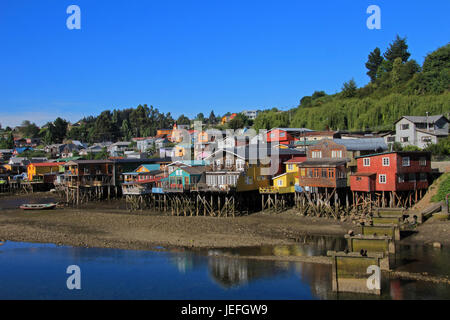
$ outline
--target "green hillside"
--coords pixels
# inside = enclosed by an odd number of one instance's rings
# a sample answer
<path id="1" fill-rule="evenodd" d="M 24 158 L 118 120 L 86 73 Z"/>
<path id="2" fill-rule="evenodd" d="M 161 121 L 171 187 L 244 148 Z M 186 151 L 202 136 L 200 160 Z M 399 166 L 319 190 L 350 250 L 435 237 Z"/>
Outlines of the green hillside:
<path id="1" fill-rule="evenodd" d="M 322 91 L 316 91 L 310 96 L 303 97 L 298 107 L 285 112 L 274 109 L 261 112 L 254 123 L 255 129 L 279 127 L 305 127 L 317 130 L 329 129 L 338 130 L 378 130 L 393 129 L 393 124 L 401 115 L 410 115 L 443 114 L 450 113 L 450 43 L 427 55 L 422 67 L 414 60 L 409 60 L 410 54 L 405 40 L 397 36 L 382 56 L 379 47 L 370 53 L 366 65 L 371 82 L 365 86 L 359 89 L 353 79 L 344 84 L 340 93 L 329 95 Z"/>

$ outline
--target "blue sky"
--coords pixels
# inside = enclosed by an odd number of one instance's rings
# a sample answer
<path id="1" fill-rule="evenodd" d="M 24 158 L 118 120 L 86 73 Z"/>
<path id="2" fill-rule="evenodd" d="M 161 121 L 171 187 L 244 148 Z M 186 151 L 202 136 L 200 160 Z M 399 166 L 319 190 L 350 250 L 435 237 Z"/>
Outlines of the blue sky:
<path id="1" fill-rule="evenodd" d="M 95 115 L 106 109 L 134 107 L 145 103 L 177 116 L 183 113 L 191 117 L 202 111 L 207 116 L 212 108 L 216 114 L 240 111 L 245 109 L 278 107 L 284 109 L 295 106 L 304 95 L 310 95 L 315 90 L 324 90 L 328 93 L 338 92 L 345 81 L 354 78 L 360 87 L 368 82 L 364 65 L 370 52 L 377 46 L 384 50 L 397 34 L 407 37 L 412 58 L 422 63 L 426 54 L 449 42 L 449 29 L 450 0 L 415 1 L 343 0 L 302 1 L 298 0 L 245 1 L 183 0 L 163 1 L 141 0 L 116 1 L 90 0 L 1 0 L 0 5 L 0 122 L 3 126 L 16 125 L 26 118 L 40 125 L 59 116 L 74 122 L 84 116 Z M 367 7 L 373 3 L 381 7 L 381 30 L 370 30 L 366 27 Z M 67 6 L 75 4 L 81 8 L 81 30 L 70 30 L 66 28 Z"/>

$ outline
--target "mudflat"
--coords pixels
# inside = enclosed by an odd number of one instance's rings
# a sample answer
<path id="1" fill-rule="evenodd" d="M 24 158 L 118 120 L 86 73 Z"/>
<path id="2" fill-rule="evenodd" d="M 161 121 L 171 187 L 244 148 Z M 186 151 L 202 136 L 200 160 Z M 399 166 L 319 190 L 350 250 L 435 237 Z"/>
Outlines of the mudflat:
<path id="1" fill-rule="evenodd" d="M 342 236 L 350 229 L 359 232 L 359 227 L 347 222 L 342 222 L 331 219 L 298 216 L 293 209 L 282 213 L 259 213 L 233 218 L 229 217 L 173 216 L 167 213 L 144 211 L 129 212 L 122 207 L 124 201 L 94 202 L 85 206 L 44 211 L 25 211 L 15 208 L 20 198 L 2 197 L 0 201 L 9 205 L 0 206 L 0 240 L 46 243 L 53 243 L 63 245 L 145 250 L 150 250 L 157 246 L 170 246 L 200 248 L 214 248 L 288 244 L 294 243 L 303 235 L 319 235 Z M 450 221 L 428 221 L 417 228 L 417 232 L 401 241 L 411 241 L 424 243 L 438 241 L 444 245 L 450 244 Z"/>

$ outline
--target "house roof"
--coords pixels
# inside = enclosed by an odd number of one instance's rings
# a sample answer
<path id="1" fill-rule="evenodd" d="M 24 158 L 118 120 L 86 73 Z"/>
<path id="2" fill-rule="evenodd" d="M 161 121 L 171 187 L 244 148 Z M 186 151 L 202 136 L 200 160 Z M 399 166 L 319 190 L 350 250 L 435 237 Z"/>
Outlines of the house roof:
<path id="1" fill-rule="evenodd" d="M 284 162 L 285 163 L 301 163 L 305 161 L 306 160 L 306 156 L 302 156 L 304 157 L 295 157 L 291 159 Z"/>
<path id="2" fill-rule="evenodd" d="M 387 150 L 388 148 L 383 138 L 361 138 L 359 139 L 332 139 L 336 143 L 342 145 L 346 147 L 348 151 L 373 151 L 377 152 Z"/>
<path id="3" fill-rule="evenodd" d="M 145 172 L 134 172 L 136 171 L 130 172 L 122 173 L 122 175 L 132 175 L 136 176 L 141 175 L 157 175 L 165 172 L 162 170 L 151 170 L 153 171 Z"/>
<path id="4" fill-rule="evenodd" d="M 333 131 L 308 131 L 310 132 L 305 132 L 305 136 L 332 136 L 338 133 L 339 132 Z"/>
<path id="5" fill-rule="evenodd" d="M 403 116 L 394 123 L 396 123 L 402 119 L 404 118 L 414 123 L 428 123 L 433 123 L 437 121 L 442 118 L 444 118 L 448 123 L 448 119 L 443 115 L 435 115 L 433 116 Z"/>
<path id="6" fill-rule="evenodd" d="M 159 164 L 143 164 L 141 165 L 137 168 L 142 167 L 144 167 L 146 169 L 150 172 L 156 170 L 155 167 L 158 166 L 159 168 Z"/>
<path id="7" fill-rule="evenodd" d="M 180 169 L 185 171 L 191 175 L 199 175 L 206 171 L 206 167 L 204 166 L 198 166 L 196 167 L 180 167 Z"/>
<path id="8" fill-rule="evenodd" d="M 65 164 L 67 166 L 71 165 L 88 164 L 112 164 L 113 162 L 109 160 L 73 160 L 75 161 L 70 161 Z"/>
<path id="9" fill-rule="evenodd" d="M 178 160 L 169 164 L 168 166 L 178 165 L 193 166 L 204 166 L 208 164 L 210 162 L 203 160 Z"/>
<path id="10" fill-rule="evenodd" d="M 32 165 L 36 167 L 45 167 L 52 166 L 56 167 L 62 164 L 54 162 L 43 162 L 41 163 L 31 163 L 28 165 Z"/>

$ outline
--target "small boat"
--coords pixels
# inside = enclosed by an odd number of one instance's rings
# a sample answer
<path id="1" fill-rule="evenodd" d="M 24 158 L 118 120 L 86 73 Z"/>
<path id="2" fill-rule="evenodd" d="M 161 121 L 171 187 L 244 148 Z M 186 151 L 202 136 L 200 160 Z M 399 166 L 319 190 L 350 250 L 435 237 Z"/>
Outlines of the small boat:
<path id="1" fill-rule="evenodd" d="M 20 209 L 27 210 L 48 210 L 53 209 L 55 208 L 57 204 L 53 203 L 48 203 L 50 204 L 24 204 L 20 206 Z"/>

